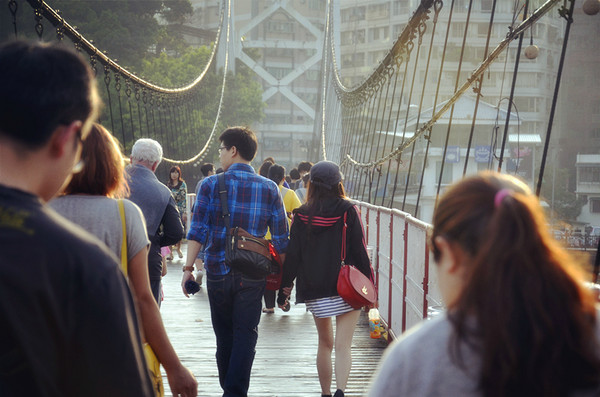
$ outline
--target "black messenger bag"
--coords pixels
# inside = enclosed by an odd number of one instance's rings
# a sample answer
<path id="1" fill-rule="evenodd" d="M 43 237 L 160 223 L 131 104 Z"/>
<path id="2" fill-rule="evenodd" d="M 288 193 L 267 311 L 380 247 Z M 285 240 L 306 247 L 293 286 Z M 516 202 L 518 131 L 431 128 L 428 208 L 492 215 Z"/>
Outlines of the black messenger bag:
<path id="1" fill-rule="evenodd" d="M 226 237 L 225 264 L 236 270 L 238 270 L 250 277 L 255 278 L 263 278 L 272 272 L 271 265 L 272 257 L 270 253 L 268 240 L 256 237 L 252 235 L 242 228 L 238 227 L 231 228 L 230 223 L 230 214 L 228 208 L 227 190 L 223 172 L 217 175 L 218 180 L 219 192 L 223 215 L 224 220 L 227 232 Z"/>

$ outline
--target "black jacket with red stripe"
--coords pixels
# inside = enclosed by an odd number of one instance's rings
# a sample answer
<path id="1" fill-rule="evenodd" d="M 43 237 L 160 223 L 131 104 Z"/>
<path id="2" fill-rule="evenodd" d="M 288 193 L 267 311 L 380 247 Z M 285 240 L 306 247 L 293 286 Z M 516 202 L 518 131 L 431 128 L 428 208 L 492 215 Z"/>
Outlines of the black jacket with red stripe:
<path id="1" fill-rule="evenodd" d="M 282 287 L 289 287 L 296 279 L 296 301 L 301 303 L 309 300 L 338 295 L 337 290 L 337 279 L 341 264 L 342 237 L 344 213 L 347 212 L 346 251 L 346 263 L 356 266 L 363 274 L 372 279 L 372 272 L 366 248 L 363 228 L 358 208 L 351 202 L 343 198 L 323 200 L 317 212 L 310 217 L 306 204 L 295 210 L 290 232 L 290 240 L 283 269 Z M 286 297 L 280 292 L 278 302 Z"/>

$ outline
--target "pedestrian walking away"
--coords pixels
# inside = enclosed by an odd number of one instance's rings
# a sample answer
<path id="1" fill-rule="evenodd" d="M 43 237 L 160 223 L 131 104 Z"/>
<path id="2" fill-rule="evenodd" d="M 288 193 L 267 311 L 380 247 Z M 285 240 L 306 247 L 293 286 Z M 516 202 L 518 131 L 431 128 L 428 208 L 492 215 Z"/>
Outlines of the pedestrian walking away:
<path id="1" fill-rule="evenodd" d="M 130 292 L 113 253 L 97 238 L 59 215 L 46 205 L 82 166 L 80 159 L 81 149 L 97 116 L 100 103 L 93 72 L 87 63 L 73 52 L 61 46 L 14 40 L 0 45 L 0 211 L 0 247 L 4 253 L 19 251 L 18 255 L 4 255 L 0 264 L 0 393 L 3 397 L 34 396 L 151 397 L 153 393 L 143 357 L 139 326 Z"/>
<path id="2" fill-rule="evenodd" d="M 322 396 L 331 396 L 332 372 L 332 352 L 335 345 L 335 380 L 336 386 L 335 397 L 343 397 L 352 365 L 351 346 L 353 336 L 360 310 L 355 310 L 338 295 L 337 288 L 338 275 L 341 267 L 341 254 L 343 246 L 347 247 L 346 261 L 354 266 L 372 280 L 373 275 L 365 243 L 364 233 L 358 209 L 352 202 L 346 199 L 340 171 L 337 164 L 327 161 L 322 161 L 311 167 L 307 202 L 295 210 L 290 235 L 290 241 L 283 269 L 282 282 L 277 301 L 279 306 L 283 308 L 291 292 L 294 280 L 296 280 L 296 302 L 305 303 L 307 308 L 313 315 L 319 339 L 316 361 Z M 346 226 L 346 239 L 343 238 L 344 222 Z M 336 317 L 334 339 L 333 317 Z"/>
<path id="3" fill-rule="evenodd" d="M 202 184 L 194 206 L 188 238 L 188 246 L 186 264 L 183 268 L 182 291 L 187 297 L 186 282 L 193 280 L 194 261 L 205 243 L 205 257 L 206 284 L 211 311 L 212 326 L 216 337 L 217 347 L 216 357 L 220 383 L 224 397 L 247 397 L 258 334 L 258 326 L 261 314 L 261 302 L 266 282 L 265 277 L 250 276 L 225 264 L 225 250 L 226 230 L 217 178 L 215 174 L 207 178 Z M 231 227 L 241 227 L 253 236 L 262 238 L 270 228 L 274 247 L 284 258 L 288 242 L 288 225 L 285 211 L 278 187 L 274 182 L 256 174 L 250 164 L 257 151 L 257 140 L 253 131 L 244 127 L 229 127 L 220 136 L 219 158 L 223 168 Z"/>
<path id="4" fill-rule="evenodd" d="M 159 308 L 152 294 L 148 274 L 148 249 L 149 243 L 142 211 L 132 202 L 122 198 L 123 214 L 120 214 L 118 198 L 128 195 L 127 184 L 124 177 L 124 163 L 121 151 L 115 138 L 101 125 L 95 123 L 83 145 L 81 158 L 84 163 L 83 170 L 74 175 L 64 191 L 65 194 L 51 201 L 49 205 L 59 213 L 102 240 L 117 257 L 124 255 L 126 275 L 129 281 L 139 309 L 141 323 L 145 338 L 160 362 L 166 370 L 171 390 L 174 395 L 197 396 L 197 383 L 191 372 L 182 365 L 169 340 L 160 315 Z M 163 386 L 159 372 L 155 388 Z M 123 237 L 123 223 L 124 221 L 126 233 Z M 126 247 L 121 247 L 124 240 Z"/>
<path id="5" fill-rule="evenodd" d="M 268 171 L 268 178 L 275 182 L 277 184 L 281 194 L 288 219 L 288 224 L 291 225 L 292 211 L 301 206 L 301 203 L 293 190 L 284 187 L 283 185 L 285 173 L 285 168 L 278 164 L 273 164 Z M 264 313 L 272 314 L 274 311 L 276 300 L 276 291 L 274 290 L 266 289 L 264 295 L 265 307 L 263 310 Z M 271 239 L 270 232 L 267 232 L 266 239 Z"/>
<path id="6" fill-rule="evenodd" d="M 160 294 L 161 290 L 162 262 L 161 247 L 170 246 L 180 241 L 184 235 L 184 230 L 178 209 L 170 190 L 158 180 L 154 173 L 161 161 L 163 152 L 161 146 L 157 141 L 146 138 L 141 138 L 134 143 L 131 155 L 131 164 L 126 169 L 130 191 L 129 199 L 140 207 L 145 219 L 149 239 L 151 244 L 148 256 L 148 272 L 153 295 L 159 306 L 161 302 Z"/>

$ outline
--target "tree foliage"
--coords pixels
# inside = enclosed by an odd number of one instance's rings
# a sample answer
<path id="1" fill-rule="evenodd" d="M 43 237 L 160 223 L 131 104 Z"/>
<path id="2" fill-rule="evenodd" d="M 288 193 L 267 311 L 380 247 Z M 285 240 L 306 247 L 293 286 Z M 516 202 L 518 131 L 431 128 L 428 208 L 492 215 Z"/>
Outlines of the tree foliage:
<path id="1" fill-rule="evenodd" d="M 62 15 L 70 24 L 78 27 L 79 32 L 87 38 L 92 39 L 97 47 L 108 52 L 109 56 L 118 59 L 120 64 L 137 70 L 141 61 L 150 55 L 148 50 L 156 46 L 158 42 L 167 43 L 168 31 L 158 24 L 157 16 L 170 23 L 180 23 L 193 12 L 190 0 L 125 0 L 113 1 L 91 0 L 49 0 L 48 4 L 55 9 L 60 10 Z M 181 41 L 177 36 L 174 41 Z"/>
<path id="2" fill-rule="evenodd" d="M 587 201 L 581 198 L 577 198 L 576 194 L 568 190 L 569 170 L 563 168 L 555 170 L 549 169 L 544 175 L 541 192 L 542 197 L 550 206 L 554 208 L 554 217 L 566 222 L 575 221 L 579 215 L 583 206 Z"/>
<path id="3" fill-rule="evenodd" d="M 219 121 L 216 128 L 217 133 L 229 125 L 249 125 L 262 119 L 264 106 L 262 99 L 262 87 L 253 77 L 251 71 L 243 65 L 238 65 L 235 75 L 229 71 L 226 79 L 225 92 Z M 184 128 L 178 132 L 177 145 L 181 147 L 193 147 L 198 151 L 204 144 L 213 128 L 218 109 L 223 78 L 223 69 L 217 71 L 210 69 L 201 82 L 198 92 L 191 98 L 195 103 L 186 105 L 192 108 L 189 119 L 194 128 Z M 143 61 L 141 68 L 144 75 L 149 81 L 162 86 L 175 87 L 181 87 L 189 84 L 198 77 L 209 60 L 211 51 L 207 46 L 194 49 L 190 47 L 185 53 L 178 57 L 173 57 L 163 53 L 155 58 L 149 58 Z"/>
<path id="4" fill-rule="evenodd" d="M 176 33 L 179 29 L 170 29 L 168 24 L 181 24 L 193 11 L 190 0 L 45 0 L 53 9 L 60 10 L 61 14 L 70 25 L 77 26 L 79 32 L 120 65 L 144 79 L 161 86 L 175 88 L 188 85 L 198 77 L 209 61 L 211 49 L 207 47 L 192 48 Z M 100 119 L 122 143 L 127 154 L 136 139 L 150 135 L 163 143 L 165 154 L 173 158 L 184 159 L 191 157 L 203 147 L 214 125 L 220 98 L 223 70 L 210 69 L 194 93 L 174 101 L 165 95 L 156 95 L 132 84 L 123 76 L 115 75 L 112 70 L 105 76 L 102 66 L 96 65 L 100 93 L 106 106 Z M 241 64 L 236 68 L 236 74 L 228 73 L 225 94 L 220 120 L 216 128 L 216 135 L 228 125 L 249 125 L 263 118 L 262 88 L 248 68 Z M 26 2 L 20 2 L 16 18 L 19 37 L 36 38 L 33 10 Z M 14 37 L 13 20 L 6 6 L 0 14 L 0 39 Z M 44 26 L 43 41 L 56 40 L 56 30 L 46 21 L 41 21 Z M 208 159 L 215 160 L 217 155 L 211 151 Z"/>

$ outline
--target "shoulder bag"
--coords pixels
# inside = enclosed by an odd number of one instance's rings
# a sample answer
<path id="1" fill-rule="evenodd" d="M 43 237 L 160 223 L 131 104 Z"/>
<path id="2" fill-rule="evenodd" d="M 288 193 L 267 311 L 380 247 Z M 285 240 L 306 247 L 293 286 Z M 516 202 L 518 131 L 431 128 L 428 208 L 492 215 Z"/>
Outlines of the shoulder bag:
<path id="1" fill-rule="evenodd" d="M 354 266 L 345 263 L 346 249 L 347 211 L 343 219 L 342 243 L 341 256 L 341 267 L 338 275 L 337 290 L 340 297 L 355 309 L 359 309 L 364 306 L 373 305 L 377 300 L 377 293 L 375 287 L 370 279 L 366 277 L 363 273 Z"/>
<path id="2" fill-rule="evenodd" d="M 144 343 L 143 348 L 148 371 L 156 397 L 164 397 L 164 387 L 162 377 L 160 370 L 160 363 L 152 349 L 148 343 Z M 128 274 L 127 246 L 127 234 L 124 206 L 124 202 L 120 199 L 118 203 L 122 227 L 122 231 L 121 262 L 121 269 L 126 278 Z"/>
<path id="3" fill-rule="evenodd" d="M 225 264 L 236 270 L 238 270 L 250 277 L 255 278 L 263 278 L 272 272 L 271 264 L 272 258 L 269 248 L 269 243 L 266 239 L 253 236 L 241 227 L 231 227 L 230 222 L 230 213 L 228 207 L 227 187 L 226 189 L 224 173 L 220 173 L 217 178 L 218 180 L 219 192 L 226 232 Z"/>

